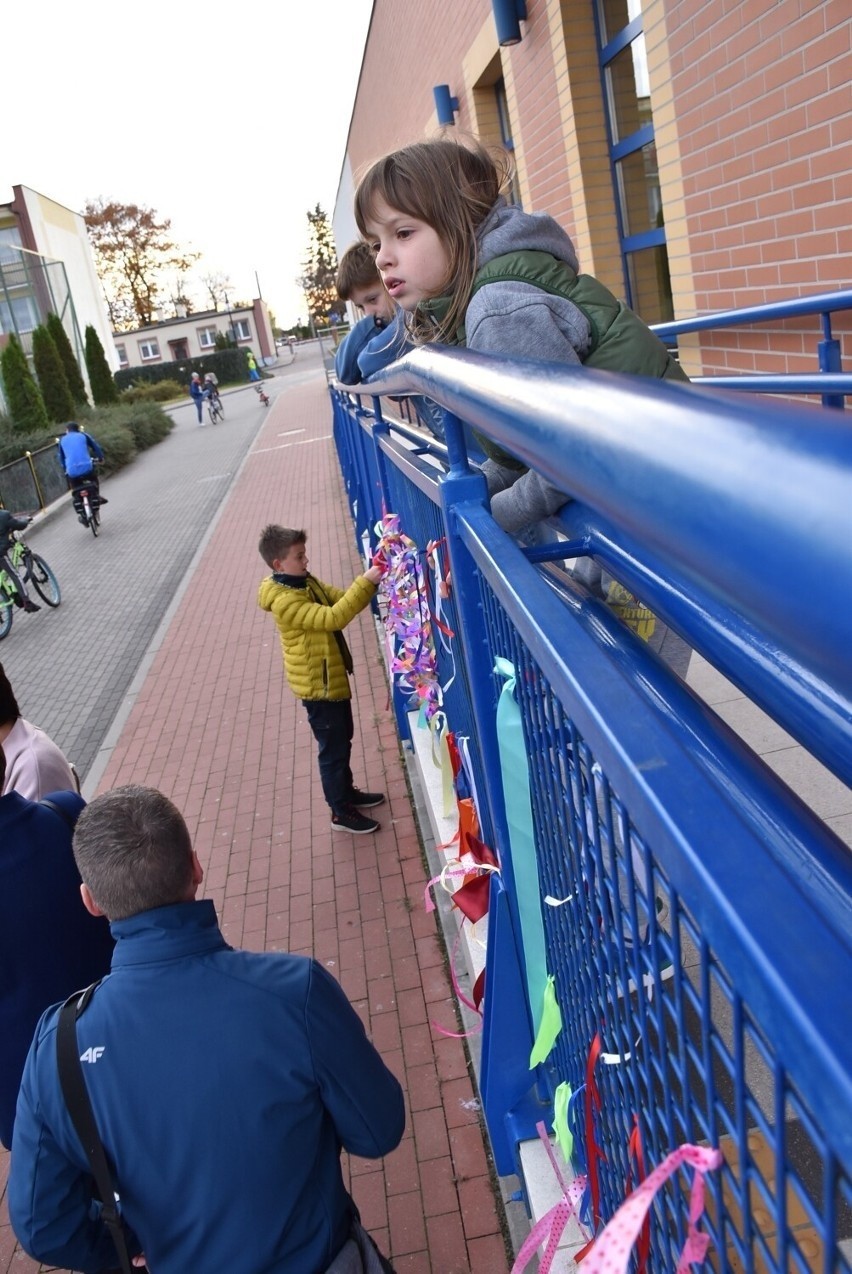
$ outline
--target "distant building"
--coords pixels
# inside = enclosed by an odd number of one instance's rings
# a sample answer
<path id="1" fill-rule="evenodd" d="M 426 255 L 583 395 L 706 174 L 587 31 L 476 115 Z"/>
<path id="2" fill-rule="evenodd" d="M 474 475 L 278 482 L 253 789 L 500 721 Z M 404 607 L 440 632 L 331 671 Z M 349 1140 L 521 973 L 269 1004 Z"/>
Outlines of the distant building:
<path id="1" fill-rule="evenodd" d="M 138 367 L 197 358 L 216 350 L 216 337 L 230 335 L 239 347 L 252 350 L 261 362 L 272 361 L 275 356 L 275 342 L 266 304 L 261 298 L 257 298 L 248 306 L 181 315 L 178 306 L 178 315 L 131 331 L 113 332 L 111 338 L 121 368 Z"/>
<path id="2" fill-rule="evenodd" d="M 0 349 L 5 344 L 10 333 L 16 333 L 29 356 L 31 352 L 32 332 L 53 310 L 62 321 L 85 380 L 84 337 L 86 325 L 94 327 L 109 358 L 113 343 L 108 316 L 83 216 L 24 186 L 12 186 L 13 200 L 0 206 Z"/>

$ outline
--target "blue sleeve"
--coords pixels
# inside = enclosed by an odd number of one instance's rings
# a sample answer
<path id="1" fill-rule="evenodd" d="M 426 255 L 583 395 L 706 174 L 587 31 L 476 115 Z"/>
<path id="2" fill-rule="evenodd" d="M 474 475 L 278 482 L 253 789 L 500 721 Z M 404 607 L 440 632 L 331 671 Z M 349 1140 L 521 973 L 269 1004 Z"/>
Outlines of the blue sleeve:
<path id="1" fill-rule="evenodd" d="M 95 439 L 86 433 L 85 436 L 88 445 L 98 459 L 103 460 L 104 458 L 104 453 L 102 449 Z"/>
<path id="2" fill-rule="evenodd" d="M 315 1072 L 323 1102 L 334 1124 L 339 1141 L 348 1152 L 367 1158 L 379 1158 L 393 1150 L 400 1142 L 405 1126 L 405 1109 L 401 1087 L 367 1037 L 361 1020 L 336 980 L 314 961 L 312 965 L 306 1008 L 306 1026 Z"/>
<path id="3" fill-rule="evenodd" d="M 42 1018 L 27 1060 L 19 1095 L 13 1140 L 13 1156 L 7 1192 L 8 1209 L 13 1228 L 22 1246 L 34 1259 L 44 1264 L 93 1274 L 113 1267 L 116 1259 L 115 1249 L 106 1227 L 93 1207 L 90 1172 L 82 1170 L 61 1147 L 44 1117 L 38 1080 L 44 1070 L 56 1072 L 55 1059 L 46 1055 L 55 1049 L 55 1032 L 46 1021 L 58 1011 L 54 1005 Z"/>
<path id="4" fill-rule="evenodd" d="M 57 444 L 57 450 L 60 462 L 63 468 L 63 470 L 67 472 L 66 460 L 64 452 L 61 439 Z"/>
<path id="5" fill-rule="evenodd" d="M 367 380 L 378 372 L 399 359 L 412 348 L 407 339 L 402 316 L 398 314 L 393 323 L 375 334 L 370 341 L 365 344 L 358 356 L 360 375 L 359 379 Z"/>
<path id="6" fill-rule="evenodd" d="M 364 348 L 377 334 L 381 335 L 384 329 L 377 328 L 375 321 L 371 316 L 365 316 L 354 326 L 338 348 L 335 357 L 335 372 L 338 380 L 344 384 L 356 384 L 361 382 L 362 374 L 359 368 L 359 356 Z"/>

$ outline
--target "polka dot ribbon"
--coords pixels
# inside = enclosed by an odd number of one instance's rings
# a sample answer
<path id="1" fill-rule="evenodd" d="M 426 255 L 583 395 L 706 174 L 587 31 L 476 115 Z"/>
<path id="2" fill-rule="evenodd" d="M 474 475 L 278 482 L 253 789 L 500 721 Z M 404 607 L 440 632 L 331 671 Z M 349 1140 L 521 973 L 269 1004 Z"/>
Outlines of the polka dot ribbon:
<path id="1" fill-rule="evenodd" d="M 582 1264 L 583 1274 L 626 1274 L 632 1249 L 656 1194 L 681 1165 L 688 1164 L 695 1169 L 690 1199 L 688 1236 L 677 1266 L 677 1274 L 689 1274 L 690 1265 L 703 1263 L 710 1240 L 708 1235 L 699 1231 L 697 1227 L 704 1210 L 704 1176 L 708 1171 L 718 1168 L 722 1162 L 722 1153 L 717 1149 L 684 1144 L 673 1151 L 629 1196 L 597 1239 Z"/>

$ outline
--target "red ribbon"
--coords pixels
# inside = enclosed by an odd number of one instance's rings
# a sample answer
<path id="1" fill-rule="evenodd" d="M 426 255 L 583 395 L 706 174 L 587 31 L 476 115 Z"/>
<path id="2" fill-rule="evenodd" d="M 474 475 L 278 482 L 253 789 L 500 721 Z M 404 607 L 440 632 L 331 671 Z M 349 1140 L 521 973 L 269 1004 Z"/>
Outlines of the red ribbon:
<path id="1" fill-rule="evenodd" d="M 634 1126 L 631 1132 L 628 1144 L 628 1164 L 633 1157 L 636 1161 L 637 1177 L 636 1189 L 640 1187 L 646 1178 L 643 1148 L 638 1116 L 634 1113 Z M 639 1237 L 636 1274 L 645 1274 L 650 1250 L 650 1216 L 646 1214 Z M 633 1193 L 632 1176 L 628 1165 L 628 1176 L 625 1186 L 625 1197 Z"/>
<path id="2" fill-rule="evenodd" d="M 602 1049 L 599 1032 L 593 1039 L 587 1059 L 585 1091 L 584 1095 L 586 1163 L 592 1202 L 592 1232 L 596 1233 L 600 1217 L 600 1186 L 598 1168 L 598 1160 L 607 1162 L 606 1156 L 595 1140 L 594 1117 L 595 1110 L 600 1111 L 602 1104 L 595 1078 L 595 1067 Z M 591 1251 L 594 1244 L 593 1238 L 573 1259 L 578 1263 Z"/>

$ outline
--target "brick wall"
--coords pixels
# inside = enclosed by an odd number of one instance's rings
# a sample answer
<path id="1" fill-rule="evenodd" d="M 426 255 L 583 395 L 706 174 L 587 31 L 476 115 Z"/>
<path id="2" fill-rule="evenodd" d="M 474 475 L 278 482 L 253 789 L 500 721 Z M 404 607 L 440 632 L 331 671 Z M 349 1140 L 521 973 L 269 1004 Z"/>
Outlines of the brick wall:
<path id="1" fill-rule="evenodd" d="M 852 14 L 848 0 L 802 3 L 798 0 L 725 0 L 709 5 L 702 0 L 668 0 L 667 13 L 672 82 L 682 159 L 685 208 L 697 312 L 709 312 L 850 286 L 852 250 Z M 704 341 L 706 369 L 720 365 L 770 370 L 770 364 L 813 369 L 818 320 L 772 328 L 774 356 L 767 358 L 764 337 L 728 334 Z M 848 321 L 837 323 L 837 334 L 850 328 Z"/>
<path id="2" fill-rule="evenodd" d="M 852 7 L 844 0 L 643 0 L 676 318 L 852 285 Z M 624 293 L 592 16 L 594 0 L 529 0 L 522 44 L 499 51 L 488 0 L 376 0 L 350 134 L 349 155 L 354 173 L 385 151 L 437 131 L 431 87 L 444 82 L 460 100 L 458 131 L 493 133 L 485 88 L 502 72 L 510 106 L 521 194 L 526 209 L 550 211 L 574 238 L 583 267 Z M 771 338 L 731 332 L 701 339 L 692 368 L 816 369 L 817 319 L 773 327 Z M 835 320 L 835 333 L 845 339 L 844 360 L 852 362 L 852 320 Z"/>

